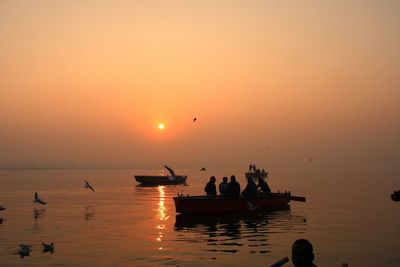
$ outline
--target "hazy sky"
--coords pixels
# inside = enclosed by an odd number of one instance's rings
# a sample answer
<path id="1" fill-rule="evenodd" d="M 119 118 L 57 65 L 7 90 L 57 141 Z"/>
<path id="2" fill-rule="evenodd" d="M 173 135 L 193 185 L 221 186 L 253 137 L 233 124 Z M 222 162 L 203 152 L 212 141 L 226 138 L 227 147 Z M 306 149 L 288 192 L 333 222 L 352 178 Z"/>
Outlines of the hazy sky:
<path id="1" fill-rule="evenodd" d="M 31 161 L 152 162 L 259 162 L 302 163 L 311 157 L 317 162 L 340 166 L 347 164 L 394 168 L 399 163 L 400 141 L 400 1 L 394 1 L 175 1 L 34 1 L 0 0 L 0 162 Z M 165 131 L 158 131 L 157 124 L 162 121 L 166 126 Z M 199 120 L 192 124 L 195 115 Z"/>

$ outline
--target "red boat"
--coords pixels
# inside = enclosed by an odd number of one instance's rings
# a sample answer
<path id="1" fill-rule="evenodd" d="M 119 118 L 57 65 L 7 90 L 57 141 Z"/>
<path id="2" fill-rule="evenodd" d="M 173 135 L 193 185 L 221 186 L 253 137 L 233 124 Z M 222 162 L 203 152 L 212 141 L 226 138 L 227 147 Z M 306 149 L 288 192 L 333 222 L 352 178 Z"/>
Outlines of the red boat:
<path id="1" fill-rule="evenodd" d="M 246 197 L 242 196 L 238 197 L 205 196 L 187 196 L 179 195 L 173 198 L 175 203 L 176 213 L 221 213 L 236 212 L 259 211 L 267 211 L 278 210 L 287 208 L 290 200 L 306 202 L 304 197 L 291 196 L 290 192 L 286 193 L 269 193 L 263 194 L 253 197 Z"/>

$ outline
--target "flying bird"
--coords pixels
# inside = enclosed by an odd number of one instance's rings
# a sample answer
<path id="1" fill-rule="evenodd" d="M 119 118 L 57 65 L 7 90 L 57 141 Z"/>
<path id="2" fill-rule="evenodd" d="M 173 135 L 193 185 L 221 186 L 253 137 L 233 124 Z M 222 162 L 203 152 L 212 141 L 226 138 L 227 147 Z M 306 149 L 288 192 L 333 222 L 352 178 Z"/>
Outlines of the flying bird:
<path id="1" fill-rule="evenodd" d="M 34 201 L 32 202 L 37 203 L 39 203 L 43 205 L 44 205 L 48 204 L 41 199 L 39 197 L 37 192 L 35 192 Z"/>
<path id="2" fill-rule="evenodd" d="M 85 181 L 84 187 L 93 191 L 94 192 L 95 192 L 94 188 L 90 185 L 88 181 Z"/>
<path id="3" fill-rule="evenodd" d="M 193 120 L 193 124 L 197 119 L 197 117 L 194 117 Z"/>
<path id="4" fill-rule="evenodd" d="M 43 253 L 51 252 L 49 253 L 53 254 L 54 252 L 54 243 L 52 242 L 49 244 L 47 244 L 42 241 L 41 242 L 43 246 L 42 254 Z"/>
<path id="5" fill-rule="evenodd" d="M 2 211 L 6 209 L 7 208 L 0 205 L 0 211 Z"/>
<path id="6" fill-rule="evenodd" d="M 163 166 L 170 172 L 171 176 L 171 180 L 175 180 L 176 178 L 176 176 L 173 170 L 171 170 L 173 169 L 165 165 Z"/>
<path id="7" fill-rule="evenodd" d="M 206 168 L 204 167 L 199 170 L 201 171 L 206 171 Z"/>

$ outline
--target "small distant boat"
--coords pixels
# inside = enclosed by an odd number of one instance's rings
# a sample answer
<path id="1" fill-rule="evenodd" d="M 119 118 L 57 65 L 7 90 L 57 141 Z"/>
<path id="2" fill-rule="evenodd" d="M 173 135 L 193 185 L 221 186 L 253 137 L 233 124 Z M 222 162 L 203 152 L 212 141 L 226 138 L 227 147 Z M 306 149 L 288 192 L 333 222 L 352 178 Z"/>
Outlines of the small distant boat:
<path id="1" fill-rule="evenodd" d="M 392 200 L 396 202 L 400 201 L 400 190 L 396 191 L 394 191 L 391 195 Z"/>
<path id="2" fill-rule="evenodd" d="M 174 171 L 169 167 L 165 165 L 164 166 L 170 173 L 170 175 L 163 174 L 157 175 L 135 175 L 135 180 L 143 185 L 151 186 L 162 185 L 171 185 L 184 184 L 186 183 L 187 175 L 175 175 Z"/>
<path id="3" fill-rule="evenodd" d="M 283 193 L 273 193 L 263 194 L 253 197 L 247 197 L 243 196 L 237 197 L 225 197 L 217 196 L 213 197 L 207 196 L 187 196 L 179 195 L 173 198 L 174 200 L 176 211 L 178 213 L 223 213 L 238 212 L 261 211 L 271 211 L 285 209 L 291 200 L 304 202 L 306 201 L 305 197 L 292 196 L 290 192 Z"/>

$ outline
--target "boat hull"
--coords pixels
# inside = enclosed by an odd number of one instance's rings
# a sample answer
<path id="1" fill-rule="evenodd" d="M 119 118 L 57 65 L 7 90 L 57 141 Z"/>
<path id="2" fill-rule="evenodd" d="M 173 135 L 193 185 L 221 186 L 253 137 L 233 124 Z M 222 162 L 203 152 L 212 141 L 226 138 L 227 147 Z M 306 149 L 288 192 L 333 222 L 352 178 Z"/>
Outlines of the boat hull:
<path id="1" fill-rule="evenodd" d="M 270 211 L 284 209 L 286 208 L 290 200 L 290 194 L 284 193 L 273 193 L 260 196 L 252 197 L 246 197 L 242 196 L 238 197 L 222 197 L 218 196 L 214 197 L 202 196 L 183 196 L 173 197 L 177 214 L 178 213 L 222 213 L 237 212 L 260 211 Z"/>
<path id="2" fill-rule="evenodd" d="M 187 176 L 178 175 L 173 178 L 171 176 L 161 175 L 135 175 L 135 180 L 143 185 L 170 185 L 183 184 L 186 182 Z"/>

